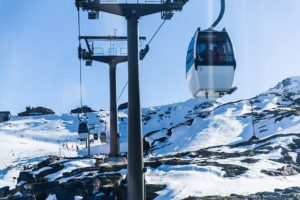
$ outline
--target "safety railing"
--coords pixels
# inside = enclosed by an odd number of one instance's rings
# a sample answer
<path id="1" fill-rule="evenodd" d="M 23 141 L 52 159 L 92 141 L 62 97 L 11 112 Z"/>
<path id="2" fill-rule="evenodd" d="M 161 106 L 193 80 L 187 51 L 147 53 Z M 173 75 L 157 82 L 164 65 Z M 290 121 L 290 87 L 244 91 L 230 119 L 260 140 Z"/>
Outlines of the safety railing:
<path id="1" fill-rule="evenodd" d="M 99 47 L 98 48 L 94 48 L 93 53 L 92 51 L 92 56 L 127 56 L 128 53 L 127 48 L 109 48 L 105 50 L 103 48 Z"/>
<path id="2" fill-rule="evenodd" d="M 121 56 L 125 56 L 129 53 L 128 52 L 127 48 L 120 48 L 120 54 Z"/>
<path id="3" fill-rule="evenodd" d="M 104 55 L 104 51 L 103 48 L 99 47 L 93 49 L 93 54 L 96 55 Z"/>
<path id="4" fill-rule="evenodd" d="M 104 38 L 94 38 L 87 36 L 87 41 L 83 44 L 83 48 L 84 54 L 86 58 L 93 56 L 127 56 L 127 50 L 126 45 L 127 47 L 127 41 L 125 40 L 117 40 L 119 39 L 113 40 L 114 39 L 109 40 Z M 142 43 L 140 40 L 140 45 L 141 47 Z"/>

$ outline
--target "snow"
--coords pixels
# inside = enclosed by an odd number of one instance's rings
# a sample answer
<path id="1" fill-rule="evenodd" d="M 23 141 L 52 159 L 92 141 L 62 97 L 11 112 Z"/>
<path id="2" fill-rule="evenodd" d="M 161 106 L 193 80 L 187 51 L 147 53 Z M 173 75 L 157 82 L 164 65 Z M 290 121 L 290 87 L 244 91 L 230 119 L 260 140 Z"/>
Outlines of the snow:
<path id="1" fill-rule="evenodd" d="M 295 152 L 291 152 L 290 151 L 289 156 L 291 156 L 294 162 L 297 162 L 297 158 L 298 154 Z"/>
<path id="2" fill-rule="evenodd" d="M 241 139 L 237 136 L 239 136 L 243 130 L 243 125 L 237 120 L 233 118 L 226 116 L 227 115 L 223 116 L 217 115 L 219 116 L 214 116 L 209 122 L 208 128 L 204 129 L 200 135 L 199 133 L 197 137 L 191 144 L 187 149 L 190 150 L 194 150 L 199 149 L 198 143 L 199 145 L 200 143 L 200 147 L 203 148 L 212 146 L 228 144 L 235 141 Z"/>
<path id="3" fill-rule="evenodd" d="M 63 170 L 61 170 L 55 173 L 51 174 L 45 177 L 50 181 L 53 181 L 63 176 L 63 174 L 67 172 L 71 172 L 73 170 L 80 168 L 90 167 L 94 167 L 95 165 L 96 160 L 94 159 L 81 159 L 77 160 L 65 163 L 64 166 Z"/>
<path id="4" fill-rule="evenodd" d="M 81 174 L 80 175 L 76 174 L 76 175 L 64 178 L 59 178 L 59 176 L 56 180 L 55 178 L 56 181 L 58 179 L 60 183 L 68 182 L 69 180 L 76 179 L 82 179 L 86 177 L 88 175 L 90 177 L 94 177 L 106 174 L 119 173 L 123 175 L 123 178 L 125 178 L 126 173 L 127 175 L 127 170 L 123 169 L 122 170 L 115 172 L 111 172 L 99 173 L 98 171 L 94 171 L 84 172 Z M 93 173 L 93 175 L 90 174 Z"/>
<path id="5" fill-rule="evenodd" d="M 100 193 L 99 193 L 95 196 L 97 197 L 101 197 L 106 195 L 102 192 Z"/>
<path id="6" fill-rule="evenodd" d="M 198 168 L 198 170 L 189 170 L 185 167 L 181 168 L 175 168 L 165 171 L 164 169 L 148 170 L 146 176 L 146 180 L 153 184 L 166 184 L 167 188 L 163 191 L 159 193 L 161 195 L 155 199 L 157 200 L 178 199 L 183 199 L 191 196 L 195 196 L 199 197 L 203 196 L 220 195 L 224 196 L 237 193 L 243 195 L 247 195 L 259 192 L 268 191 L 272 191 L 276 188 L 281 189 L 299 185 L 299 181 L 300 175 L 281 177 L 272 177 L 260 173 L 261 165 L 273 166 L 274 163 L 268 163 L 262 162 L 256 165 L 254 165 L 252 170 L 248 173 L 244 175 L 233 178 L 224 178 L 221 172 L 215 169 L 209 170 Z"/>
<path id="7" fill-rule="evenodd" d="M 222 164 L 233 164 L 243 166 L 249 169 L 245 174 L 232 178 L 224 178 L 224 172 L 217 167 L 204 167 L 195 165 L 177 166 L 163 166 L 153 170 L 149 169 L 146 175 L 146 180 L 153 184 L 167 184 L 167 188 L 159 194 L 162 195 L 156 199 L 181 199 L 186 198 L 189 196 L 199 196 L 222 195 L 229 195 L 235 193 L 246 195 L 258 192 L 267 191 L 272 191 L 276 188 L 281 188 L 281 189 L 292 186 L 297 186 L 299 182 L 296 177 L 299 178 L 299 174 L 295 177 L 271 177 L 261 173 L 262 169 L 270 170 L 280 168 L 284 166 L 284 164 L 280 164 L 276 162 L 268 160 L 270 157 L 274 159 L 281 157 L 281 150 L 275 150 L 268 154 L 260 154 L 254 157 L 255 159 L 259 159 L 259 161 L 253 164 L 243 163 L 239 160 L 245 159 L 243 157 L 214 160 L 212 160 Z M 240 149 L 234 149 L 238 151 Z"/>
<path id="8" fill-rule="evenodd" d="M 20 186 L 26 183 L 26 181 L 21 181 L 16 185 L 19 186 Z"/>
<path id="9" fill-rule="evenodd" d="M 44 167 L 36 171 L 33 171 L 33 175 L 37 175 L 42 172 L 53 168 L 51 167 Z"/>
<path id="10" fill-rule="evenodd" d="M 143 116 L 148 116 L 151 118 L 148 120 L 144 120 L 143 126 L 142 126 L 144 134 L 154 131 L 168 128 L 173 125 L 186 122 L 187 117 L 191 119 L 200 113 L 207 111 L 211 111 L 221 103 L 209 100 L 191 99 L 184 102 L 171 104 L 158 107 L 144 108 L 142 110 Z M 121 141 L 127 141 L 127 117 L 121 124 L 120 122 Z M 209 108 L 202 109 L 201 105 L 205 104 L 213 104 Z"/>
<path id="11" fill-rule="evenodd" d="M 0 187 L 8 186 L 11 188 L 9 189 L 14 189 L 17 183 L 17 177 L 19 176 L 20 170 L 21 169 L 12 168 L 14 169 L 8 170 L 1 170 L 0 173 L 1 173 L 0 178 Z"/>
<path id="12" fill-rule="evenodd" d="M 54 195 L 50 195 L 45 199 L 48 200 L 57 200 L 55 193 Z"/>
<path id="13" fill-rule="evenodd" d="M 252 99 L 256 118 L 253 131 L 250 99 L 227 103 L 216 101 L 193 99 L 173 104 L 142 109 L 143 117 L 143 124 L 142 128 L 146 141 L 153 146 L 150 157 L 157 156 L 162 156 L 184 152 L 196 151 L 205 148 L 209 148 L 213 151 L 231 153 L 252 150 L 267 143 L 262 143 L 233 148 L 226 146 L 249 140 L 254 131 L 258 137 L 262 139 L 277 135 L 284 135 L 300 132 L 300 117 L 294 114 L 286 116 L 281 113 L 287 113 L 293 109 L 289 106 L 293 99 L 300 98 L 300 77 L 293 77 L 282 82 L 268 91 Z M 235 193 L 247 195 L 248 194 L 266 191 L 272 191 L 276 188 L 282 189 L 292 186 L 299 186 L 300 175 L 286 176 L 269 176 L 261 172 L 261 170 L 276 170 L 286 165 L 269 160 L 282 158 L 282 148 L 277 148 L 266 154 L 259 154 L 252 157 L 258 161 L 254 163 L 246 163 L 240 162 L 244 157 L 221 159 L 211 159 L 212 162 L 217 162 L 221 164 L 232 164 L 247 167 L 248 171 L 242 175 L 232 178 L 224 177 L 224 172 L 220 167 L 208 166 L 200 166 L 196 164 L 177 166 L 162 165 L 156 169 L 147 169 L 146 178 L 148 183 L 157 184 L 166 184 L 167 186 L 156 199 L 181 199 L 191 196 L 228 195 Z M 85 147 L 79 144 L 77 130 L 79 122 L 76 115 L 69 114 L 27 117 L 13 117 L 11 121 L 0 124 L 0 187 L 9 186 L 11 190 L 16 187 L 18 176 L 24 165 L 32 165 L 44 160 L 47 156 L 52 155 L 74 157 L 87 154 Z M 101 111 L 97 113 L 89 113 L 87 117 L 88 123 L 95 126 L 95 134 L 106 130 L 108 143 L 104 144 L 98 141 L 92 143 L 91 152 L 95 157 L 105 158 L 109 151 L 109 126 L 105 130 L 105 125 L 102 121 L 109 125 L 109 111 Z M 81 158 L 70 162 L 60 161 L 65 165 L 63 169 L 46 177 L 50 181 L 58 180 L 64 182 L 74 178 L 82 178 L 88 173 L 83 173 L 79 176 L 63 178 L 64 173 L 80 168 L 95 166 L 96 159 Z M 120 152 L 127 152 L 128 147 L 127 110 L 119 112 Z M 279 137 L 268 141 L 272 143 L 270 147 L 280 146 L 286 149 L 293 141 L 293 137 Z M 48 166 L 31 172 L 35 175 L 52 168 Z M 295 163 L 297 159 L 298 153 L 289 153 Z M 47 199 L 56 199 L 56 195 L 49 195 Z M 122 169 L 119 173 L 124 175 L 128 172 Z M 106 164 L 118 164 L 113 161 Z M 206 159 L 198 157 L 198 161 Z M 95 176 L 100 174 L 95 171 Z M 26 182 L 20 182 L 20 186 Z M 76 200 L 83 197 L 75 197 Z M 79 150 L 75 149 L 78 144 Z"/>
<path id="14" fill-rule="evenodd" d="M 70 116 L 64 115 L 60 116 L 52 115 L 54 116 L 24 117 L 14 117 L 11 121 L 0 124 L 0 152 L 1 150 L 0 159 L 0 187 L 8 186 L 12 189 L 15 188 L 17 182 L 17 178 L 21 169 L 23 164 L 33 164 L 42 161 L 47 155 L 68 156 L 76 156 L 78 152 L 64 148 L 61 145 L 67 141 L 70 146 L 77 143 L 77 135 L 75 132 L 71 132 L 74 128 L 76 122 L 75 117 L 71 115 Z"/>
<path id="15" fill-rule="evenodd" d="M 18 192 L 13 195 L 16 197 L 22 197 L 24 195 L 22 193 L 18 191 Z"/>

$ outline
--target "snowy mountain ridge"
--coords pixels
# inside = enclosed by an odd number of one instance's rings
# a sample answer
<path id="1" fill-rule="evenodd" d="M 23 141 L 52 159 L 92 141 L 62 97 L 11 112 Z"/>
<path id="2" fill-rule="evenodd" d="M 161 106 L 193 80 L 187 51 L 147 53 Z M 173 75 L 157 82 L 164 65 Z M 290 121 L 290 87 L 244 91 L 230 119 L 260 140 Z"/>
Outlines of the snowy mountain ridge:
<path id="1" fill-rule="evenodd" d="M 168 121 L 169 115 L 164 116 L 160 113 L 151 120 L 148 113 L 143 114 L 145 138 L 152 149 L 152 153 L 175 152 L 195 150 L 212 146 L 229 144 L 233 143 L 246 141 L 251 138 L 253 134 L 252 121 L 252 117 L 254 118 L 254 130 L 257 136 L 261 138 L 276 134 L 288 133 L 299 130 L 299 111 L 298 96 L 300 91 L 297 87 L 300 83 L 299 77 L 286 79 L 270 90 L 249 100 L 242 100 L 225 104 L 221 104 L 216 102 L 207 102 L 203 103 L 196 100 L 196 99 L 185 102 L 183 106 L 189 106 L 186 112 L 181 112 L 181 116 L 175 115 L 178 118 L 184 119 L 180 122 L 169 124 L 168 129 L 161 129 L 155 132 L 151 132 L 148 123 L 152 128 L 156 121 Z M 183 105 L 169 106 L 169 110 L 175 109 Z M 250 101 L 253 101 L 254 112 L 252 116 Z"/>
<path id="2" fill-rule="evenodd" d="M 299 98 L 300 89 L 299 87 L 300 81 L 299 77 L 291 77 L 286 79 L 285 79 L 279 83 L 273 88 L 272 88 L 267 92 L 272 93 L 282 93 L 291 94 L 294 96 L 292 96 L 293 98 L 291 99 L 295 100 Z"/>

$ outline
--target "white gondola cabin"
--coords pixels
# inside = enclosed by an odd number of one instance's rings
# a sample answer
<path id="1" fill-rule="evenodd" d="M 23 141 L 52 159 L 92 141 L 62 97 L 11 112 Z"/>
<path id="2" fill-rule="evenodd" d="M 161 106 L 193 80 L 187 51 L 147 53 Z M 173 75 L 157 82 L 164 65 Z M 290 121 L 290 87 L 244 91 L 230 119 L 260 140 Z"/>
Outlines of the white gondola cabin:
<path id="1" fill-rule="evenodd" d="M 96 132 L 93 136 L 93 138 L 96 142 L 99 138 L 99 137 L 97 133 Z"/>
<path id="2" fill-rule="evenodd" d="M 226 94 L 230 94 L 236 90 L 236 87 L 232 88 L 233 79 L 236 67 L 236 62 L 235 60 L 233 47 L 229 36 L 226 30 L 224 29 L 221 31 L 217 31 L 210 29 L 202 31 L 201 32 L 199 27 L 189 45 L 187 54 L 186 65 L 186 78 L 191 92 L 194 97 L 215 98 L 221 97 Z"/>
<path id="3" fill-rule="evenodd" d="M 83 122 L 82 121 L 79 125 L 78 130 L 79 138 L 77 138 L 81 141 L 87 141 L 87 140 L 89 136 L 89 131 L 87 123 Z"/>
<path id="4" fill-rule="evenodd" d="M 106 133 L 105 132 L 101 132 L 100 136 L 100 140 L 102 143 L 106 143 L 107 139 Z"/>

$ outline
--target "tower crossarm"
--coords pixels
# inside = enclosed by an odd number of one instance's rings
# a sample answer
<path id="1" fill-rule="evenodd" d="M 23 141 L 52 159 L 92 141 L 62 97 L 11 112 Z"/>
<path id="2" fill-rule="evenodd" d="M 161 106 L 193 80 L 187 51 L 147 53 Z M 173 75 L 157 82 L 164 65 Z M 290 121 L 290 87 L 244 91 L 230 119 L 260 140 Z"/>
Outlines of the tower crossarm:
<path id="1" fill-rule="evenodd" d="M 152 4 L 146 3 L 103 3 L 99 0 L 90 1 L 86 0 L 76 0 L 76 6 L 81 9 L 85 11 L 98 12 L 104 12 L 117 15 L 126 17 L 129 16 L 136 15 L 134 16 L 140 17 L 152 14 L 166 12 L 181 11 L 183 7 L 188 1 L 189 0 L 165 0 L 155 3 L 150 3 Z"/>

